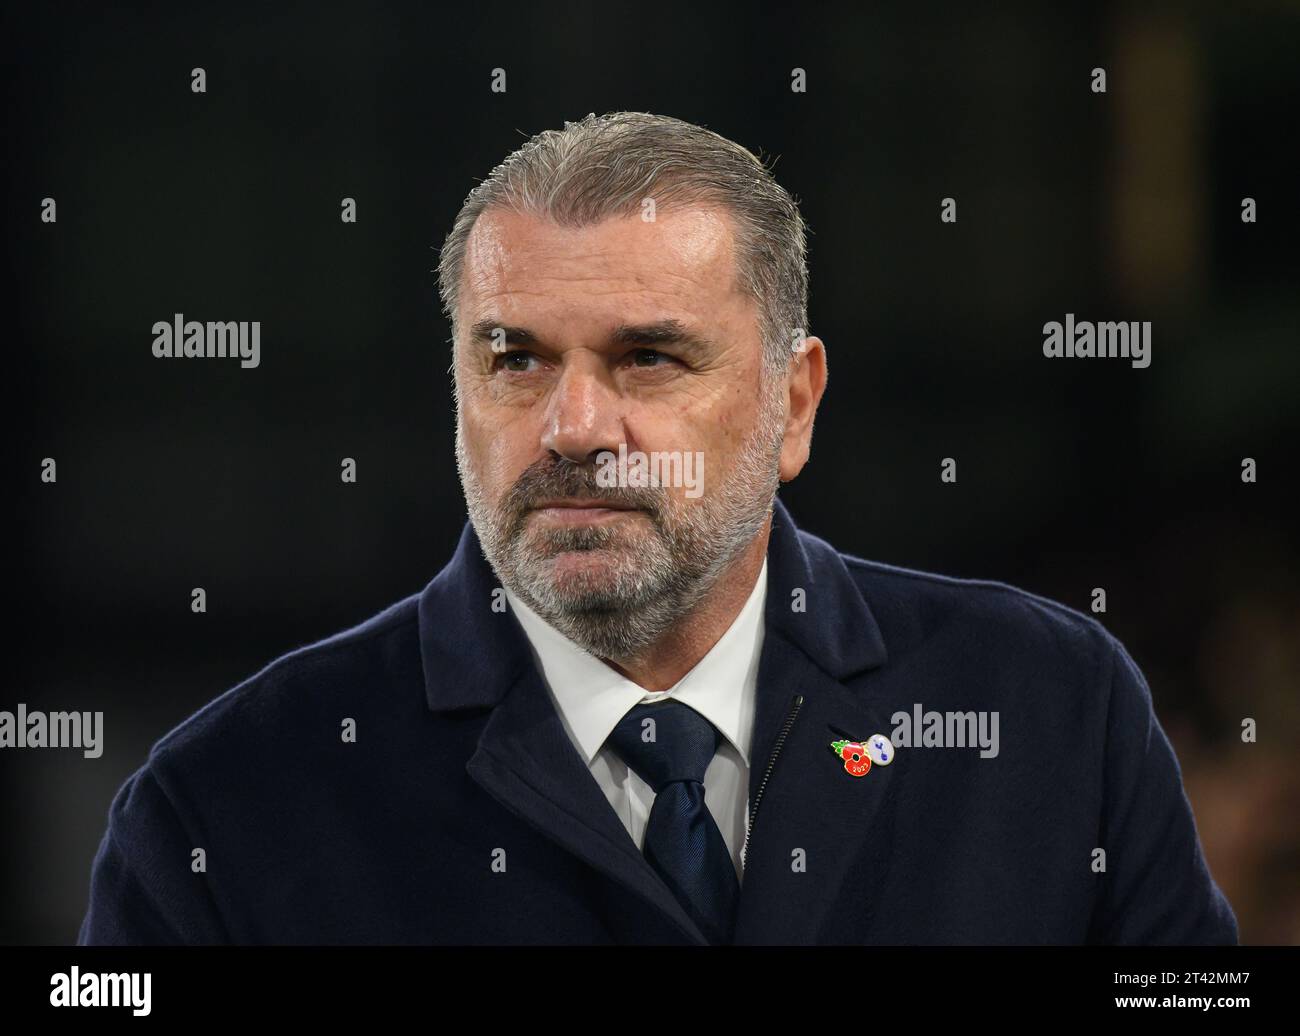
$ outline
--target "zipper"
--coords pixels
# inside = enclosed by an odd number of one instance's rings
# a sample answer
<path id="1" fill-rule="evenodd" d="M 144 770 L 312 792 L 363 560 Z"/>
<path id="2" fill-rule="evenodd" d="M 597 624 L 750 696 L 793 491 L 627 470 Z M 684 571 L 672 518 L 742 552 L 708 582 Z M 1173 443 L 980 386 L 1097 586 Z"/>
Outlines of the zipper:
<path id="1" fill-rule="evenodd" d="M 746 834 L 741 853 L 743 866 L 746 860 L 747 851 L 753 826 L 763 794 L 785 740 L 803 702 L 803 695 L 797 694 L 792 697 L 791 708 L 777 737 L 765 771 L 756 793 L 747 824 Z"/>

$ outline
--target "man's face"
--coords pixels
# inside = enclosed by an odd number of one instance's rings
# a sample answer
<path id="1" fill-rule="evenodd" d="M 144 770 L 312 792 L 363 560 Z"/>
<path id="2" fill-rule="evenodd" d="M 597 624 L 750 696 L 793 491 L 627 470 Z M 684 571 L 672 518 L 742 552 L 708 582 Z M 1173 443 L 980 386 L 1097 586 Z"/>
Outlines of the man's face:
<path id="1" fill-rule="evenodd" d="M 783 379 L 764 378 L 756 304 L 737 289 L 733 229 L 727 214 L 710 206 L 660 210 L 654 223 L 635 215 L 577 229 L 497 208 L 482 213 L 468 241 L 461 289 L 454 369 L 458 396 L 457 458 L 472 522 L 498 577 L 528 605 L 580 645 L 603 657 L 629 657 L 655 640 L 695 605 L 764 524 L 777 484 L 784 409 Z M 610 485 L 604 453 L 617 454 L 642 452 L 673 485 Z M 654 458 L 676 453 L 679 465 L 658 467 Z"/>

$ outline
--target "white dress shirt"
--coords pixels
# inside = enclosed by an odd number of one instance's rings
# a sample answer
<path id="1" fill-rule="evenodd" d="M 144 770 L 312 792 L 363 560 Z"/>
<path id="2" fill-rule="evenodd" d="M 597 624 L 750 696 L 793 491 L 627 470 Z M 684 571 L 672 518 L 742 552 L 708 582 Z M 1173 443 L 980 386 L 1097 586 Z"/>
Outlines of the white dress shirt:
<path id="1" fill-rule="evenodd" d="M 638 848 L 643 847 L 646 824 L 655 795 L 649 786 L 605 742 L 616 725 L 634 705 L 674 698 L 705 716 L 724 735 L 704 777 L 705 801 L 729 849 L 739 878 L 743 877 L 742 851 L 748 810 L 749 755 L 754 723 L 757 674 L 763 641 L 767 567 L 765 559 L 751 594 L 732 624 L 710 651 L 674 686 L 662 692 L 648 692 L 560 634 L 507 589 L 505 594 L 527 637 L 563 725 L 578 752 Z"/>

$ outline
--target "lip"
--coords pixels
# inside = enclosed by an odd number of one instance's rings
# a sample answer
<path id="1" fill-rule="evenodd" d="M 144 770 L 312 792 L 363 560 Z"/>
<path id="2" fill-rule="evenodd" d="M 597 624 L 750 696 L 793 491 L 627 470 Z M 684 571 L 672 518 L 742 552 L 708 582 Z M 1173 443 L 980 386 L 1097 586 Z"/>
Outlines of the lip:
<path id="1" fill-rule="evenodd" d="M 534 506 L 532 510 L 601 510 L 627 511 L 639 509 L 626 505 L 609 501 L 574 498 L 541 501 Z"/>
<path id="2" fill-rule="evenodd" d="M 544 501 L 535 506 L 531 511 L 542 521 L 559 525 L 591 525 L 621 521 L 624 516 L 639 513 L 641 509 L 598 500 L 583 500 L 570 498 L 561 500 Z"/>

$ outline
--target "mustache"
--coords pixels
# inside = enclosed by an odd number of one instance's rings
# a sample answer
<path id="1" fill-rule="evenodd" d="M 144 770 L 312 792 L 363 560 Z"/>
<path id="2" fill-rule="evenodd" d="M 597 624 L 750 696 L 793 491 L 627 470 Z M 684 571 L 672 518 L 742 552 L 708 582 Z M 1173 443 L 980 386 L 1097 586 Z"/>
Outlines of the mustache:
<path id="1" fill-rule="evenodd" d="M 527 513 L 542 501 L 560 498 L 577 497 L 646 511 L 656 522 L 663 510 L 665 494 L 662 488 L 614 487 L 598 485 L 595 464 L 579 464 L 549 455 L 526 468 L 513 485 L 502 502 L 501 509 L 515 528 L 521 526 Z"/>

